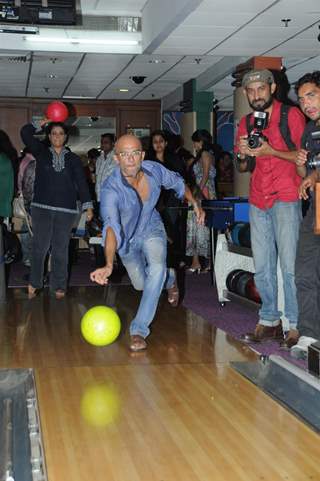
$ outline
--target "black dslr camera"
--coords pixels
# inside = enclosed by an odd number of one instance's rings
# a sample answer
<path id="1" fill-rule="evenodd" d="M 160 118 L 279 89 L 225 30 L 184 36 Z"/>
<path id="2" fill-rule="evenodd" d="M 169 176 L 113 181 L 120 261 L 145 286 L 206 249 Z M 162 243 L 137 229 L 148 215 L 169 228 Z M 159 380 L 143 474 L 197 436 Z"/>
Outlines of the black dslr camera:
<path id="1" fill-rule="evenodd" d="M 310 134 L 306 143 L 306 150 L 308 150 L 307 161 L 306 166 L 311 169 L 315 169 L 320 168 L 320 129 L 319 131 L 315 131 Z"/>
<path id="2" fill-rule="evenodd" d="M 253 114 L 254 118 L 254 122 L 253 129 L 248 137 L 247 142 L 250 149 L 254 149 L 259 147 L 262 145 L 262 141 L 267 141 L 268 139 L 261 132 L 266 128 L 268 121 L 268 112 L 255 111 Z"/>

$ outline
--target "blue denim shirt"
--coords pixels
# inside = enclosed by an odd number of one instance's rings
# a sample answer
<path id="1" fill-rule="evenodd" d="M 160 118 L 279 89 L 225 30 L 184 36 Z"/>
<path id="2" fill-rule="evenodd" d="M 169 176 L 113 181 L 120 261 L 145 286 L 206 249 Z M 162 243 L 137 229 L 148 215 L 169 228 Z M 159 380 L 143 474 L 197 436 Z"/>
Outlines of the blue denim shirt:
<path id="1" fill-rule="evenodd" d="M 103 230 L 103 238 L 105 241 L 106 231 L 108 227 L 112 228 L 115 234 L 117 242 L 117 250 L 120 255 L 124 255 L 128 253 L 130 245 L 138 238 L 148 238 L 156 232 L 159 233 L 165 237 L 165 230 L 159 212 L 155 209 L 162 187 L 175 190 L 177 197 L 181 199 L 184 197 L 185 189 L 185 185 L 181 176 L 175 172 L 169 170 L 157 162 L 148 161 L 144 161 L 141 167 L 149 183 L 149 198 L 143 203 L 140 197 L 136 190 L 130 185 L 122 174 L 118 166 L 102 185 L 100 199 L 100 210 L 104 225 Z"/>

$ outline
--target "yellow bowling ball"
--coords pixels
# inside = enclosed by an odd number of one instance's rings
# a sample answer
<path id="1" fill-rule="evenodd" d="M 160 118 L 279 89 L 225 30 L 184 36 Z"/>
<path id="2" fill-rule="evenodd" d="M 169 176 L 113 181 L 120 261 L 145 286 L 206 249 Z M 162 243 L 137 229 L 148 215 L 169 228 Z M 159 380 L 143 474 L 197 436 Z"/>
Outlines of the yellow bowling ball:
<path id="1" fill-rule="evenodd" d="M 87 342 L 95 346 L 105 346 L 114 342 L 120 333 L 121 325 L 119 316 L 112 308 L 105 306 L 96 306 L 89 309 L 84 315 L 81 321 L 81 331 L 84 338 Z"/>
<path id="2" fill-rule="evenodd" d="M 120 411 L 119 395 L 114 385 L 110 383 L 105 383 L 101 384 L 94 384 L 87 386 L 81 400 L 81 414 L 86 423 L 93 427 L 102 428 L 114 422 L 118 419 Z"/>

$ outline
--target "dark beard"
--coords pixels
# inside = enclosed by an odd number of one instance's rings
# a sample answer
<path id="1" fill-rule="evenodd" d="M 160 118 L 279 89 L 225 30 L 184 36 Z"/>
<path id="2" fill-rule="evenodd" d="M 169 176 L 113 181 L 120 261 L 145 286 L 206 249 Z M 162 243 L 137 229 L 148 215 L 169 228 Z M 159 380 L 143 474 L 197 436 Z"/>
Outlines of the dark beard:
<path id="1" fill-rule="evenodd" d="M 269 100 L 265 102 L 265 103 L 261 105 L 256 107 L 255 105 L 248 101 L 251 108 L 255 111 L 260 111 L 260 112 L 264 111 L 272 105 L 273 101 L 273 100 L 272 96 L 270 96 Z"/>

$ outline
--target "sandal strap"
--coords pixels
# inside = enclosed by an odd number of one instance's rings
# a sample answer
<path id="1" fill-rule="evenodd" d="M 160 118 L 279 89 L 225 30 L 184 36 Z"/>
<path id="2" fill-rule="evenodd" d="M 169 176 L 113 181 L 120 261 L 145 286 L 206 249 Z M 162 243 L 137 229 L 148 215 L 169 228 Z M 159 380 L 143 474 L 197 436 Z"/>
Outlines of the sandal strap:
<path id="1" fill-rule="evenodd" d="M 171 305 L 175 307 L 178 305 L 179 299 L 179 290 L 177 285 L 175 284 L 170 288 L 168 290 L 168 301 Z"/>

